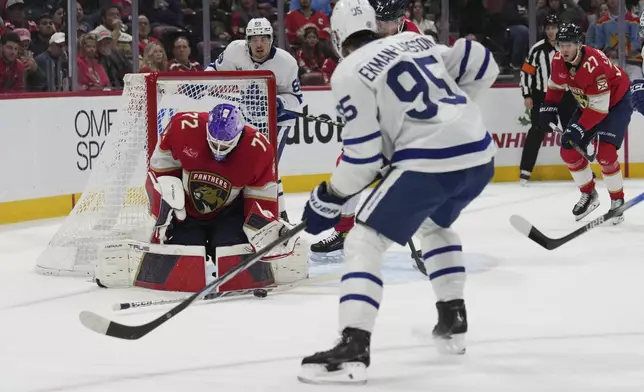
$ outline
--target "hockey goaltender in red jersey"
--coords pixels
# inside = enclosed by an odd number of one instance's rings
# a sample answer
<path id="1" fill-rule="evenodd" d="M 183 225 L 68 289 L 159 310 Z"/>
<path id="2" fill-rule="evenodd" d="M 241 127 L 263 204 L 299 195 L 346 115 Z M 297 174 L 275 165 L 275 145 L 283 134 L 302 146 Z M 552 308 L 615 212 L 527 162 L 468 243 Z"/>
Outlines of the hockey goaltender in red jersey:
<path id="1" fill-rule="evenodd" d="M 617 152 L 621 146 L 630 121 L 632 112 L 630 86 L 630 82 L 626 72 L 610 61 L 602 51 L 581 44 L 582 34 L 580 27 L 570 23 L 565 23 L 560 26 L 557 36 L 560 51 L 552 59 L 551 75 L 544 103 L 540 110 L 540 117 L 544 126 L 549 129 L 551 123 L 558 124 L 557 107 L 567 87 L 578 101 L 578 109 L 571 119 L 569 124 L 562 124 L 564 131 L 561 141 L 561 157 L 568 167 L 575 183 L 581 191 L 581 197 L 572 210 L 576 220 L 580 220 L 600 205 L 593 176 L 588 159 L 575 149 L 571 142 L 584 150 L 592 143 L 611 201 L 611 210 L 624 204 L 623 181 Z M 613 225 L 623 221 L 623 216 L 619 215 L 613 219 Z"/>
<path id="2" fill-rule="evenodd" d="M 264 135 L 246 124 L 240 109 L 228 103 L 216 105 L 210 112 L 181 112 L 173 116 L 163 132 L 150 160 L 150 170 L 146 187 L 150 201 L 151 214 L 156 218 L 152 242 L 142 260 L 135 278 L 135 285 L 159 290 L 198 291 L 212 279 L 226 272 L 241 262 L 241 257 L 261 248 L 278 237 L 283 230 L 291 228 L 290 224 L 277 218 L 277 186 L 273 147 Z M 257 263 L 222 286 L 220 291 L 266 287 L 274 283 L 287 283 L 308 277 L 307 259 L 296 265 L 294 251 L 297 237 L 270 252 L 263 260 L 271 262 Z"/>

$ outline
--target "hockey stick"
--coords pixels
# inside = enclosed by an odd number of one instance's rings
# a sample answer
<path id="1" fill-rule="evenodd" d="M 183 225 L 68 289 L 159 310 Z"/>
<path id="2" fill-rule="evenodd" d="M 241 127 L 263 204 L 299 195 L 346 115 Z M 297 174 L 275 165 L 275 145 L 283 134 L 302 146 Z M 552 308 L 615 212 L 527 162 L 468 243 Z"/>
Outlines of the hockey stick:
<path id="1" fill-rule="evenodd" d="M 329 124 L 335 126 L 342 127 L 346 124 L 343 123 L 321 117 L 310 115 L 305 114 L 300 112 L 284 109 L 284 112 L 307 120 L 312 121 Z"/>
<path id="2" fill-rule="evenodd" d="M 598 147 L 599 146 L 595 145 L 593 154 L 589 154 L 576 144 L 573 141 L 569 140 L 569 144 L 577 151 L 591 162 L 594 162 L 595 159 L 598 151 Z M 550 123 L 549 125 L 553 131 L 563 135 L 563 131 L 556 125 L 554 123 Z M 599 137 L 599 134 L 596 135 L 597 141 Z"/>
<path id="3" fill-rule="evenodd" d="M 179 304 L 157 318 L 145 324 L 140 325 L 130 326 L 111 321 L 101 316 L 89 311 L 83 311 L 79 314 L 79 318 L 82 324 L 87 328 L 97 333 L 122 339 L 135 340 L 140 338 L 146 335 L 187 308 L 188 306 L 202 298 L 218 287 L 232 279 L 238 274 L 258 262 L 263 257 L 269 253 L 275 247 L 285 242 L 305 229 L 307 221 L 303 221 L 297 225 L 283 235 L 276 239 L 260 250 L 218 278 L 208 284 L 198 292 L 185 299 Z"/>
<path id="4" fill-rule="evenodd" d="M 644 193 L 641 194 L 630 200 L 619 207 L 606 213 L 574 231 L 566 236 L 559 238 L 552 238 L 548 237 L 522 217 L 517 215 L 510 216 L 510 222 L 515 229 L 535 242 L 548 250 L 553 250 L 587 232 L 601 225 L 615 216 L 620 214 L 644 200 Z"/>
<path id="5" fill-rule="evenodd" d="M 252 295 L 259 298 L 264 298 L 270 293 L 279 293 L 288 291 L 296 288 L 318 283 L 332 281 L 340 278 L 338 274 L 326 274 L 318 276 L 304 279 L 293 283 L 254 289 L 248 289 L 223 292 L 211 293 L 203 297 L 201 301 L 211 301 L 220 299 L 247 296 Z M 188 298 L 184 297 L 182 298 L 153 300 L 115 303 L 112 310 L 117 311 L 145 307 L 161 305 L 165 305 L 182 302 Z"/>
<path id="6" fill-rule="evenodd" d="M 416 250 L 415 246 L 412 240 L 411 239 L 408 243 L 409 247 L 411 251 L 411 255 L 415 262 L 416 269 L 425 276 L 427 276 L 427 271 L 425 267 L 424 262 L 422 259 L 422 254 L 420 251 Z"/>

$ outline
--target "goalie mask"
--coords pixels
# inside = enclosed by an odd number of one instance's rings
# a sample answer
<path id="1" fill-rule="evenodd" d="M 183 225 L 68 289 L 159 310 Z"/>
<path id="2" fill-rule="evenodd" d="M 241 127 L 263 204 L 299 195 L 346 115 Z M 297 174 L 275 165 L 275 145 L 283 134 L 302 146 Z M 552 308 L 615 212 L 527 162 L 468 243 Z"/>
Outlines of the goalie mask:
<path id="1" fill-rule="evenodd" d="M 207 126 L 207 138 L 208 144 L 213 154 L 214 159 L 221 162 L 235 147 L 238 143 L 244 128 L 245 122 L 242 114 L 239 108 L 231 104 L 224 103 L 217 105 L 210 111 Z"/>

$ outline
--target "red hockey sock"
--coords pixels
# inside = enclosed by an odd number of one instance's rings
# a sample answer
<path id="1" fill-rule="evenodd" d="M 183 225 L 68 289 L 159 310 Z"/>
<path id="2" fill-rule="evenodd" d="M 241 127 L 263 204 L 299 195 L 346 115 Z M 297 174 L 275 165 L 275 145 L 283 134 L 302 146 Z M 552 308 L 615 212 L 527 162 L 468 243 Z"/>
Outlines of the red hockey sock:
<path id="1" fill-rule="evenodd" d="M 602 170 L 604 181 L 609 192 L 610 197 L 612 200 L 617 199 L 624 199 L 623 185 L 623 181 L 620 164 L 618 160 L 618 154 L 615 146 L 609 143 L 604 142 L 600 142 L 598 148 L 597 158 Z"/>
<path id="2" fill-rule="evenodd" d="M 575 150 L 573 149 L 567 149 L 561 148 L 560 154 L 563 160 L 567 165 L 575 183 L 582 193 L 591 193 L 595 188 L 595 184 L 590 166 L 588 160 Z"/>
<path id="3" fill-rule="evenodd" d="M 335 230 L 339 232 L 347 232 L 351 230 L 354 226 L 355 224 L 355 215 L 350 215 L 348 216 L 342 216 L 340 220 L 335 226 Z"/>

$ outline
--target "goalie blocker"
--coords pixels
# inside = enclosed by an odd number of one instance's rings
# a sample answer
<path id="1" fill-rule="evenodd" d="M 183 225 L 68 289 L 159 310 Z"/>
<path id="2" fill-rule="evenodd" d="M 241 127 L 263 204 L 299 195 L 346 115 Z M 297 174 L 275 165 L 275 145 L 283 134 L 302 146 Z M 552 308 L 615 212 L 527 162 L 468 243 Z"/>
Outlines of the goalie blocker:
<path id="1" fill-rule="evenodd" d="M 281 232 L 290 228 L 289 224 L 273 217 L 269 212 L 261 210 L 257 204 L 244 222 L 243 203 L 234 203 L 215 220 L 201 221 L 188 217 L 181 222 L 174 222 L 165 233 L 167 240 L 165 244 L 152 244 L 129 240 L 115 241 L 102 244 L 95 268 L 96 282 L 103 287 L 126 287 L 135 286 L 158 290 L 194 292 L 201 290 L 206 284 L 225 273 L 242 261 L 244 257 L 252 254 L 278 237 Z M 288 284 L 308 277 L 308 249 L 298 238 L 294 238 L 276 249 L 256 264 L 219 288 L 219 292 L 266 287 L 275 284 Z"/>

